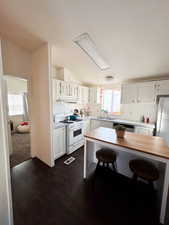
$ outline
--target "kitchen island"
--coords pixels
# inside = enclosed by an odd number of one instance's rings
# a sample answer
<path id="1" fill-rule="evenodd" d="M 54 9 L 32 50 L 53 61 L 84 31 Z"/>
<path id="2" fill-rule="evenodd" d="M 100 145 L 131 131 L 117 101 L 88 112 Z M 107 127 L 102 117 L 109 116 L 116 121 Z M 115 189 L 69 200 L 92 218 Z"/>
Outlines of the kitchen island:
<path id="1" fill-rule="evenodd" d="M 84 161 L 84 179 L 86 179 L 88 175 L 90 166 L 93 162 L 96 162 L 95 153 L 98 149 L 104 146 L 105 147 L 111 148 L 117 152 L 117 153 L 126 152 L 137 157 L 146 158 L 155 162 L 159 162 L 165 164 L 165 168 L 162 194 L 160 212 L 160 223 L 164 224 L 166 212 L 167 198 L 168 194 L 169 180 L 169 148 L 166 144 L 163 138 L 159 137 L 144 135 L 137 134 L 128 132 L 126 132 L 124 138 L 117 138 L 115 130 L 110 128 L 106 128 L 100 127 L 90 132 L 85 135 Z M 120 153 L 119 155 L 118 157 L 120 157 Z"/>

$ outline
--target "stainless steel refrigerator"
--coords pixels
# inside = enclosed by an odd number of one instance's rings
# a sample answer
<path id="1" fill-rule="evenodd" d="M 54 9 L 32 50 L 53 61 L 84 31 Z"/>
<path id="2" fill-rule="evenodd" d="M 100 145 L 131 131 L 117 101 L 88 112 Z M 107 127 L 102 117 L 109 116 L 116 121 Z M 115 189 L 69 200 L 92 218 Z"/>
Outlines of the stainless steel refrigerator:
<path id="1" fill-rule="evenodd" d="M 164 138 L 168 145 L 169 145 L 169 96 L 158 96 L 157 101 L 157 113 L 156 130 L 156 136 L 159 136 Z"/>

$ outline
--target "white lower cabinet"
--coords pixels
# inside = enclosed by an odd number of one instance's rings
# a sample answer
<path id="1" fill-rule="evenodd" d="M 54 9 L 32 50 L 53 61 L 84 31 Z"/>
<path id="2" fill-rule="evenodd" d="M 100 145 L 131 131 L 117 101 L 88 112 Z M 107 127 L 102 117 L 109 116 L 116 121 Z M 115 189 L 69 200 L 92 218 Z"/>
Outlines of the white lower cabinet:
<path id="1" fill-rule="evenodd" d="M 57 128 L 53 130 L 53 147 L 54 155 L 54 159 L 56 159 L 60 157 L 65 154 L 66 154 L 66 132 L 65 127 L 59 127 L 61 128 Z"/>
<path id="2" fill-rule="evenodd" d="M 148 128 L 144 127 L 135 126 L 135 133 L 140 134 L 148 135 L 153 136 L 153 129 L 152 128 Z"/>
<path id="3" fill-rule="evenodd" d="M 109 128 L 113 128 L 113 122 L 109 121 L 100 121 L 100 126 L 102 127 Z"/>
<path id="4" fill-rule="evenodd" d="M 91 130 L 95 129 L 99 127 L 113 128 L 113 122 L 109 121 L 99 120 L 91 119 L 90 125 L 91 124 L 90 126 Z"/>
<path id="5" fill-rule="evenodd" d="M 90 129 L 93 130 L 99 127 L 100 127 L 100 121 L 98 120 L 91 119 L 90 125 Z"/>
<path id="6" fill-rule="evenodd" d="M 90 119 L 88 119 L 84 121 L 84 132 L 85 134 L 89 132 L 90 130 Z"/>

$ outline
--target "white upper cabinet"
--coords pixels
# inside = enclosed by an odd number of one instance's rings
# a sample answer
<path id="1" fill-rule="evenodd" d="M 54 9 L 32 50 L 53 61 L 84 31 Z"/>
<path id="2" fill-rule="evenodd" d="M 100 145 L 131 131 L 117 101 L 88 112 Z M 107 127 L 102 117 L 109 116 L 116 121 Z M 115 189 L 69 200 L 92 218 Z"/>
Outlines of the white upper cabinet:
<path id="1" fill-rule="evenodd" d="M 164 80 L 156 82 L 156 95 L 169 95 L 169 80 Z"/>
<path id="2" fill-rule="evenodd" d="M 145 82 L 141 83 L 138 83 L 137 88 L 138 93 L 137 96 L 137 102 L 140 103 L 151 103 L 155 102 L 155 82 Z"/>
<path id="3" fill-rule="evenodd" d="M 78 84 L 69 82 L 61 81 L 62 80 L 53 79 L 52 83 L 53 89 L 53 102 L 59 101 L 72 102 L 78 102 L 82 104 L 87 104 L 89 100 L 89 88 L 84 86 L 79 86 Z"/>
<path id="4" fill-rule="evenodd" d="M 155 101 L 156 92 L 155 89 L 155 82 L 142 82 L 142 83 L 124 84 L 122 87 L 122 94 L 121 103 L 124 104 L 141 103 L 154 103 Z"/>
<path id="5" fill-rule="evenodd" d="M 61 100 L 61 98 L 63 94 L 62 91 L 64 90 L 61 88 L 62 84 L 61 86 L 61 81 L 59 80 L 53 79 L 52 81 L 52 85 L 53 91 L 52 89 L 53 99 L 54 103 L 55 102 L 59 100 Z"/>
<path id="6" fill-rule="evenodd" d="M 137 84 L 124 84 L 122 87 L 122 92 L 121 103 L 123 104 L 127 104 L 136 103 L 137 101 L 138 96 L 137 89 Z"/>
<path id="7" fill-rule="evenodd" d="M 84 86 L 80 86 L 80 102 L 83 104 L 87 104 L 89 101 L 89 88 Z"/>
<path id="8" fill-rule="evenodd" d="M 89 89 L 89 103 L 92 104 L 100 104 L 101 103 L 100 100 L 100 93 L 101 89 L 96 87 L 93 87 Z"/>

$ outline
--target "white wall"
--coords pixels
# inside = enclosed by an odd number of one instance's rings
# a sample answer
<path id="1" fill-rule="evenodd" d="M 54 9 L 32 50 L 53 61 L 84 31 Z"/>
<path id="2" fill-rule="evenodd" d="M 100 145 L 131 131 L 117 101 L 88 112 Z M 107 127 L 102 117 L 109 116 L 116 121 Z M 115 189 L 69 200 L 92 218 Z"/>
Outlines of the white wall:
<path id="1" fill-rule="evenodd" d="M 67 68 L 59 67 L 53 65 L 52 68 L 52 77 L 58 79 L 58 80 L 62 80 L 67 82 L 71 82 L 79 84 L 81 84 L 83 83 L 76 79 L 76 78 L 74 73 L 68 69 Z"/>
<path id="2" fill-rule="evenodd" d="M 19 47 L 10 41 L 6 40 L 2 40 L 2 53 L 3 67 L 3 71 L 5 75 L 11 75 L 24 78 L 29 79 L 31 75 L 31 62 L 32 64 L 31 57 L 31 53 L 20 47 Z"/>
<path id="3" fill-rule="evenodd" d="M 3 74 L 6 75 L 10 75 L 10 81 L 7 76 L 6 78 L 8 81 L 8 85 L 11 92 L 17 92 L 22 89 L 23 90 L 27 89 L 28 93 L 28 98 L 29 108 L 30 110 L 31 98 L 31 77 L 32 57 L 31 53 L 20 47 L 8 40 L 2 40 L 2 54 L 3 70 Z M 15 126 L 20 122 L 22 121 L 22 116 L 17 116 L 12 118 L 13 121 L 14 119 L 14 126 Z M 22 78 L 27 80 L 27 85 L 23 84 L 23 80 L 22 84 L 17 82 L 17 78 Z M 14 77 L 13 79 L 12 81 L 12 77 Z"/>
<path id="4" fill-rule="evenodd" d="M 1 54 L 1 50 L 0 52 L 0 144 L 1 142 L 0 149 L 0 224 L 5 225 L 12 225 L 13 223 L 12 207 L 11 194 L 10 174 L 9 163 L 9 156 L 8 154 L 9 150 L 7 136 L 7 121 L 5 120 L 4 107 L 3 103 L 2 78 L 2 73 L 3 75 L 2 69 Z M 0 51 L 1 49 L 1 44 L 0 46 Z"/>
<path id="5" fill-rule="evenodd" d="M 50 132 L 50 127 L 53 123 L 50 123 L 50 114 L 49 81 L 49 72 L 50 68 L 49 63 L 49 58 L 48 45 L 43 46 L 35 52 L 31 53 L 8 40 L 2 40 L 2 54 L 4 71 L 3 75 L 9 75 L 29 80 L 28 81 L 28 92 L 29 110 L 31 121 L 31 153 L 32 157 L 36 156 L 51 167 L 54 164 L 51 160 L 51 140 L 52 136 Z"/>
<path id="6" fill-rule="evenodd" d="M 32 76 L 31 109 L 32 130 L 31 131 L 31 143 L 32 149 L 34 156 L 36 156 L 41 160 L 50 166 L 54 165 L 52 149 L 52 127 L 53 123 L 52 122 L 52 112 L 51 107 L 52 109 L 51 102 L 52 98 L 50 99 L 51 92 L 50 65 L 50 47 L 46 44 L 40 48 L 33 53 L 32 58 Z"/>

